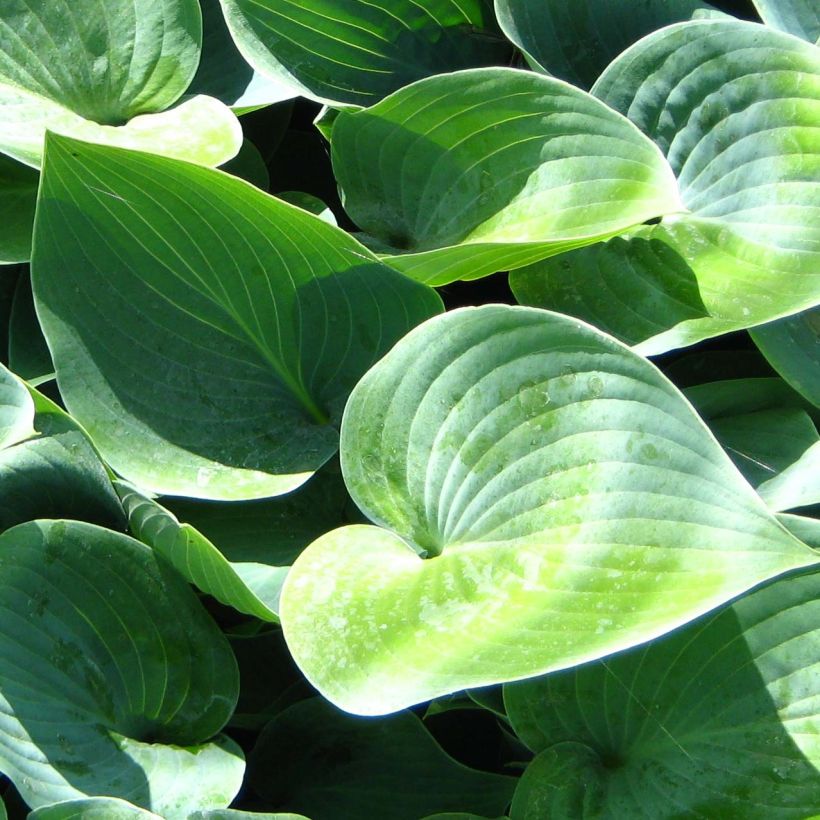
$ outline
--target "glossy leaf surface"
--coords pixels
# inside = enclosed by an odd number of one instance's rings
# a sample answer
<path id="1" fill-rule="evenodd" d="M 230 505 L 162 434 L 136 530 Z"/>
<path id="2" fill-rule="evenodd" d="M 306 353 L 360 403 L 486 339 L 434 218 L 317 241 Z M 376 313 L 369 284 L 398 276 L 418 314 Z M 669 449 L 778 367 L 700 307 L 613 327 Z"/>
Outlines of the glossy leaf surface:
<path id="1" fill-rule="evenodd" d="M 359 507 L 380 527 L 350 525 L 319 538 L 297 559 L 284 585 L 280 611 L 285 637 L 298 665 L 323 695 L 347 711 L 363 714 L 385 713 L 453 691 L 522 678 L 573 665 L 655 638 L 780 572 L 817 562 L 817 555 L 786 532 L 743 479 L 682 395 L 648 362 L 595 329 L 559 315 L 533 309 L 488 306 L 449 312 L 413 331 L 364 377 L 350 397 L 342 428 L 341 459 L 347 487 Z"/>
<path id="2" fill-rule="evenodd" d="M 51 140 L 38 213 L 38 235 L 32 267 L 35 302 L 54 360 L 61 392 L 70 411 L 85 426 L 110 465 L 126 479 L 153 492 L 228 500 L 280 495 L 300 485 L 336 452 L 338 436 L 335 426 L 348 393 L 361 374 L 404 332 L 441 308 L 434 292 L 394 273 L 343 232 L 226 174 L 150 155 L 85 144 L 55 137 Z M 100 239 L 90 246 L 78 238 L 90 234 Z"/>

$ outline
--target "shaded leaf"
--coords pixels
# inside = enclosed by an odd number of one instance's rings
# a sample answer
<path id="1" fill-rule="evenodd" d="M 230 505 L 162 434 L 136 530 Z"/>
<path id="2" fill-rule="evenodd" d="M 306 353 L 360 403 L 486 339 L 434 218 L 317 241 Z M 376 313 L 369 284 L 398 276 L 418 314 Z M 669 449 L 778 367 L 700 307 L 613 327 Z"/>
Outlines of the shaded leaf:
<path id="1" fill-rule="evenodd" d="M 0 153 L 0 264 L 29 261 L 31 248 L 31 237 L 39 175 L 35 171 L 23 164 Z"/>
<path id="2" fill-rule="evenodd" d="M 9 323 L 9 366 L 19 376 L 35 386 L 54 378 L 54 366 L 35 311 L 29 274 L 19 276 L 15 293 Z"/>
<path id="3" fill-rule="evenodd" d="M 523 776 L 513 802 L 512 820 L 549 817 L 598 817 L 663 818 L 703 816 L 742 820 L 808 817 L 820 803 L 820 741 L 817 711 L 820 695 L 818 619 L 820 612 L 820 574 L 787 577 L 741 598 L 730 607 L 651 644 L 598 663 L 505 687 L 507 711 L 518 734 L 538 755 Z"/>
<path id="4" fill-rule="evenodd" d="M 350 0 L 341 6 L 336 0 L 304 0 L 298 4 L 284 0 L 221 0 L 227 23 L 239 50 L 253 67 L 277 83 L 288 96 L 302 95 L 321 102 L 369 105 L 393 91 L 423 77 L 459 69 L 507 62 L 511 51 L 509 43 L 498 33 L 489 3 L 479 0 L 463 0 L 457 4 L 446 0 Z"/>
<path id="5" fill-rule="evenodd" d="M 814 0 L 751 0 L 764 22 L 768 25 L 814 43 L 820 42 L 820 10 Z"/>
<path id="6" fill-rule="evenodd" d="M 646 225 L 622 237 L 514 272 L 510 283 L 519 301 L 560 310 L 587 319 L 650 355 L 733 330 L 749 327 L 813 306 L 818 300 L 818 258 L 820 254 L 820 184 L 816 173 L 820 147 L 820 131 L 814 127 L 820 106 L 820 51 L 809 44 L 759 25 L 737 21 L 704 20 L 674 25 L 647 36 L 614 61 L 594 86 L 593 94 L 634 121 L 663 151 L 674 170 L 687 213 L 664 217 L 659 225 Z"/>
<path id="7" fill-rule="evenodd" d="M 4 366 L 0 365 L 0 448 L 6 448 L 32 437 L 35 432 L 33 424 L 35 411 L 34 403 L 24 384 Z"/>
<path id="8" fill-rule="evenodd" d="M 8 615 L 0 623 L 0 705 L 2 715 L 0 765 L 32 808 L 82 796 L 105 795 L 120 797 L 172 820 L 184 818 L 193 808 L 228 806 L 239 787 L 244 766 L 238 748 L 225 738 L 207 742 L 226 722 L 236 701 L 238 686 L 236 665 L 226 641 L 183 580 L 145 546 L 126 536 L 81 522 L 39 521 L 20 525 L 0 534 L 0 605 Z"/>
<path id="9" fill-rule="evenodd" d="M 538 4 L 524 0 L 494 0 L 499 23 L 504 33 L 524 52 L 532 68 L 565 80 L 585 89 L 589 89 L 607 65 L 630 45 L 652 31 L 683 20 L 724 15 L 712 6 L 699 0 L 657 0 L 641 3 L 624 3 L 617 0 L 547 0 Z"/>
<path id="10" fill-rule="evenodd" d="M 589 95 L 561 81 L 513 68 L 475 69 L 426 79 L 404 88 L 367 110 L 339 112 L 333 127 L 332 153 L 334 172 L 343 191 L 346 210 L 359 227 L 374 238 L 373 248 L 389 257 L 389 263 L 417 280 L 439 285 L 459 279 L 472 279 L 505 270 L 610 236 L 634 224 L 681 208 L 672 172 L 655 145 L 625 119 Z"/>
<path id="11" fill-rule="evenodd" d="M 817 562 L 817 555 L 786 532 L 744 480 L 683 396 L 648 362 L 601 332 L 558 314 L 503 305 L 452 311 L 412 331 L 358 383 L 349 400 L 342 428 L 341 460 L 346 483 L 355 503 L 379 526 L 347 526 L 321 537 L 299 555 L 284 585 L 280 610 L 286 640 L 297 664 L 324 696 L 348 711 L 363 714 L 385 713 L 450 692 L 527 677 L 584 662 L 659 636 L 780 572 Z"/>
<path id="12" fill-rule="evenodd" d="M 90 797 L 60 802 L 39 808 L 29 814 L 27 820 L 163 820 L 159 816 L 118 798 L 106 797 Z"/>
<path id="13" fill-rule="evenodd" d="M 267 192 L 270 186 L 270 179 L 267 166 L 258 149 L 249 140 L 245 139 L 237 156 L 221 166 L 221 170 L 245 180 L 261 190 Z"/>
<path id="14" fill-rule="evenodd" d="M 53 137 L 42 183 L 32 272 L 35 302 L 55 362 L 61 393 L 68 408 L 89 432 L 110 465 L 126 479 L 152 492 L 227 500 L 249 499 L 286 493 L 303 483 L 338 449 L 337 422 L 348 393 L 362 373 L 406 330 L 441 309 L 436 293 L 393 273 L 344 232 L 233 177 L 186 163 Z M 83 237 L 98 237 L 91 245 Z"/>
<path id="15" fill-rule="evenodd" d="M 367 815 L 391 820 L 415 820 L 433 812 L 462 809 L 493 815 L 505 810 L 515 785 L 514 778 L 472 770 L 454 761 L 438 745 L 416 716 L 408 711 L 377 721 L 349 717 L 318 697 L 293 704 L 273 720 L 263 732 L 249 761 L 250 780 L 255 790 L 281 808 L 305 813 L 314 820 L 359 820 Z"/>

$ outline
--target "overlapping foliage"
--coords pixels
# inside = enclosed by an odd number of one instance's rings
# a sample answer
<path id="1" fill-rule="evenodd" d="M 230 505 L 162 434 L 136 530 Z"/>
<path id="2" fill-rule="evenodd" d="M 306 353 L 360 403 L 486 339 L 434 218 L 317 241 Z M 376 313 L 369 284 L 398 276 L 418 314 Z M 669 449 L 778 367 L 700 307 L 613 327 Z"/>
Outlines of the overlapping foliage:
<path id="1" fill-rule="evenodd" d="M 419 820 L 721 817 L 807 820 L 820 812 L 820 435 L 820 16 L 815 3 L 567 0 L 349 0 L 7 0 L 0 16 L 0 818 Z"/>

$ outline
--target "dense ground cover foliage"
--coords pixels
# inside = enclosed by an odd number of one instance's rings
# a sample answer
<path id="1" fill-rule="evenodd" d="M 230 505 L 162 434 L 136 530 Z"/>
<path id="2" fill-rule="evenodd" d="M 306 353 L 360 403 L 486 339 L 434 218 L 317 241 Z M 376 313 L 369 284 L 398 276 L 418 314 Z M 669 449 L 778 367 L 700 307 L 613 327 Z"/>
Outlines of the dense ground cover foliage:
<path id="1" fill-rule="evenodd" d="M 806 819 L 820 816 L 820 17 L 815 0 L 755 0 L 753 4 L 683 0 L 87 0 L 6 0 L 0 6 L 0 775 L 0 818 L 209 820 L 700 818 Z"/>

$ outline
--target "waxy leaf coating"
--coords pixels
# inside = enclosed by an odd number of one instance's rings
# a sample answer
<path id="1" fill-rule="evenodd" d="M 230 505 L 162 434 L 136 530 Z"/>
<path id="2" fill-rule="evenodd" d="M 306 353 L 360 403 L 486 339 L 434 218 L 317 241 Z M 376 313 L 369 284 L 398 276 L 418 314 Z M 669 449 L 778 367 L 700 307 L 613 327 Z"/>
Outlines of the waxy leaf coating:
<path id="1" fill-rule="evenodd" d="M 229 644 L 179 575 L 145 546 L 127 536 L 85 523 L 69 521 L 34 521 L 14 527 L 0 535 L 0 606 L 5 614 L 0 623 L 0 768 L 15 784 L 25 801 L 33 808 L 64 800 L 96 795 L 118 796 L 172 820 L 182 820 L 194 807 L 227 807 L 238 789 L 244 768 L 240 752 L 226 737 L 207 742 L 225 724 L 236 702 L 239 680 Z"/>
<path id="2" fill-rule="evenodd" d="M 505 703 L 515 731 L 538 755 L 530 765 L 517 788 L 511 814 L 512 820 L 540 820 L 545 817 L 667 819 L 686 817 L 713 817 L 728 820 L 802 820 L 813 815 L 820 803 L 820 578 L 817 572 L 783 579 L 743 597 L 728 608 L 642 648 L 594 664 L 505 687 Z"/>
<path id="3" fill-rule="evenodd" d="M 40 195 L 32 269 L 35 304 L 53 356 L 61 393 L 71 413 L 84 425 L 112 468 L 138 486 L 159 493 L 229 500 L 257 498 L 285 493 L 300 485 L 337 451 L 338 433 L 335 427 L 350 389 L 371 364 L 405 332 L 441 309 L 436 293 L 393 272 L 347 234 L 226 174 L 173 160 L 52 137 Z"/>
<path id="4" fill-rule="evenodd" d="M 350 397 L 342 426 L 341 461 L 348 489 L 361 510 L 379 526 L 346 526 L 317 539 L 295 562 L 283 588 L 280 614 L 287 643 L 299 667 L 326 698 L 347 711 L 364 714 L 385 713 L 453 691 L 527 677 L 581 663 L 652 639 L 786 570 L 815 563 L 818 555 L 787 533 L 738 472 L 683 396 L 649 363 L 612 338 L 571 318 L 535 309 L 487 306 L 453 311 L 412 331 L 360 381 Z"/>
<path id="5" fill-rule="evenodd" d="M 562 81 L 507 67 L 463 71 L 425 79 L 406 87 L 368 109 L 340 112 L 332 129 L 333 170 L 345 195 L 344 206 L 356 224 L 369 236 L 374 249 L 389 256 L 388 263 L 418 280 L 437 285 L 484 276 L 611 236 L 631 226 L 681 208 L 673 173 L 656 146 L 625 118 L 586 93 Z"/>

